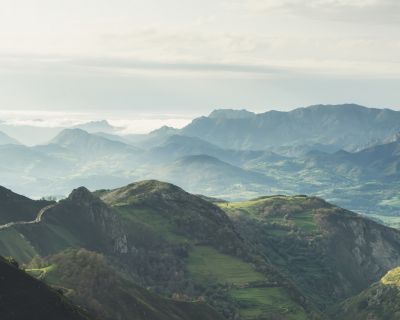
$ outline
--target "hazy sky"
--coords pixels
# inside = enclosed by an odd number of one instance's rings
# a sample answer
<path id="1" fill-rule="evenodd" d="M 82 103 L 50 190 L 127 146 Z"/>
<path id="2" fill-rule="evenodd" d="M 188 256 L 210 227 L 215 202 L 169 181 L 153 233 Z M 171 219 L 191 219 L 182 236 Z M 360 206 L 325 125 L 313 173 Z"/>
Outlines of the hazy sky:
<path id="1" fill-rule="evenodd" d="M 245 108 L 255 111 L 292 108 L 312 104 L 354 102 L 370 106 L 400 108 L 400 1 L 394 0 L 142 0 L 0 0 L 0 110 L 28 110 L 94 112 L 118 112 L 199 115 L 220 107 Z"/>

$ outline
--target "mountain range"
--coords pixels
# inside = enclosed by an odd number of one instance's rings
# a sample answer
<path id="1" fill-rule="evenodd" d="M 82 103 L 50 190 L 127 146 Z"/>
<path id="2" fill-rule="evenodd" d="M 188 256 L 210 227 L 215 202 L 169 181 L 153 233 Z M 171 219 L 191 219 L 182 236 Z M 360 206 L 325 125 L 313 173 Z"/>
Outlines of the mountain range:
<path id="1" fill-rule="evenodd" d="M 207 117 L 198 118 L 181 130 L 182 134 L 197 137 L 225 148 L 252 150 L 263 150 L 269 147 L 302 144 L 313 144 L 332 145 L 351 150 L 363 145 L 367 145 L 373 141 L 380 141 L 398 132 L 400 128 L 400 112 L 387 109 L 379 109 L 367 108 L 349 103 L 348 105 L 318 105 L 305 108 L 299 108 L 289 112 L 270 111 L 260 114 L 256 114 L 242 110 L 218 110 L 213 112 Z"/>
<path id="2" fill-rule="evenodd" d="M 45 196 L 64 198 L 71 189 L 84 185 L 91 190 L 120 187 L 134 181 L 145 179 L 161 179 L 178 185 L 193 193 L 231 200 L 238 200 L 270 194 L 308 194 L 322 197 L 336 204 L 358 212 L 376 215 L 397 215 L 400 209 L 400 199 L 398 193 L 398 122 L 398 111 L 367 108 L 355 105 L 334 106 L 315 106 L 297 109 L 289 112 L 270 112 L 256 114 L 243 110 L 216 110 L 207 117 L 198 118 L 183 129 L 163 127 L 148 134 L 123 136 L 117 135 L 117 130 L 105 121 L 87 123 L 75 128 L 64 129 L 45 144 L 32 147 L 10 144 L 0 146 L 0 178 L 4 186 L 34 198 Z M 95 132 L 102 129 L 107 132 Z"/>

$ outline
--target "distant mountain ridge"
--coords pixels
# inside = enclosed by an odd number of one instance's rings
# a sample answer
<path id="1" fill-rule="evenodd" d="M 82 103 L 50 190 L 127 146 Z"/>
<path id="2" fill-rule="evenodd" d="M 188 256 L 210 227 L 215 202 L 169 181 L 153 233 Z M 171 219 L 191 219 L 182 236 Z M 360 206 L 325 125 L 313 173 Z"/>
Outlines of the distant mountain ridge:
<path id="1" fill-rule="evenodd" d="M 17 140 L 11 137 L 3 132 L 0 131 L 0 145 L 13 144 L 21 144 Z"/>
<path id="2" fill-rule="evenodd" d="M 353 104 L 343 105 L 317 105 L 304 108 L 299 108 L 288 112 L 276 111 L 269 111 L 264 113 L 256 114 L 247 111 L 219 110 L 212 112 L 210 116 L 194 119 L 191 124 L 180 130 L 181 134 L 197 137 L 225 148 L 262 150 L 275 146 L 317 143 L 335 145 L 345 148 L 352 148 L 361 144 L 368 144 L 373 138 L 382 140 L 399 131 L 400 127 L 400 112 L 388 109 L 375 109 Z"/>
<path id="3" fill-rule="evenodd" d="M 117 128 L 113 126 L 106 120 L 102 120 L 98 121 L 92 121 L 85 123 L 80 124 L 73 127 L 79 129 L 84 130 L 90 133 L 95 133 L 100 132 L 107 133 L 111 133 L 117 130 Z"/>
<path id="4" fill-rule="evenodd" d="M 80 129 L 66 129 L 61 132 L 53 139 L 50 142 L 50 144 L 56 144 L 70 150 L 86 156 L 112 155 L 113 153 L 120 152 L 133 152 L 138 151 L 138 149 L 125 143 L 119 141 L 111 140 L 107 138 L 88 133 L 87 131 Z"/>

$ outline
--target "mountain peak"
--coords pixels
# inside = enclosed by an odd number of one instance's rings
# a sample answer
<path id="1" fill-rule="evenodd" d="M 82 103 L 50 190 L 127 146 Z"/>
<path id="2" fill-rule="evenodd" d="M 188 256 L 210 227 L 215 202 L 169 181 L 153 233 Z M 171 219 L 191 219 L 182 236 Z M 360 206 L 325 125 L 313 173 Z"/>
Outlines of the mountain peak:
<path id="1" fill-rule="evenodd" d="M 256 115 L 255 114 L 244 109 L 240 110 L 228 109 L 219 109 L 212 111 L 208 118 L 221 119 L 246 119 L 251 118 Z"/>
<path id="2" fill-rule="evenodd" d="M 166 199 L 171 199 L 177 197 L 179 198 L 187 194 L 184 190 L 172 184 L 155 180 L 143 180 L 145 181 L 136 182 L 128 185 L 124 187 L 112 190 L 102 196 L 102 200 L 109 204 L 128 204 L 133 203 L 140 199 L 148 198 L 159 197 Z"/>
<path id="3" fill-rule="evenodd" d="M 175 128 L 168 126 L 165 125 L 161 127 L 150 132 L 149 135 L 169 134 L 175 134 L 180 130 Z"/>
<path id="4" fill-rule="evenodd" d="M 74 128 L 81 129 L 91 133 L 102 132 L 110 133 L 115 131 L 117 129 L 111 125 L 107 120 L 100 120 L 98 121 L 92 121 L 74 126 Z"/>
<path id="5" fill-rule="evenodd" d="M 69 128 L 61 131 L 56 137 L 51 140 L 51 143 L 57 144 L 62 143 L 68 141 L 72 139 L 73 140 L 79 138 L 86 138 L 90 136 L 90 135 L 87 131 L 77 128 Z"/>
<path id="6" fill-rule="evenodd" d="M 95 201 L 93 200 L 98 200 L 98 198 L 93 195 L 87 188 L 83 187 L 79 187 L 79 188 L 74 189 L 68 197 L 68 200 L 79 203 L 87 203 Z"/>

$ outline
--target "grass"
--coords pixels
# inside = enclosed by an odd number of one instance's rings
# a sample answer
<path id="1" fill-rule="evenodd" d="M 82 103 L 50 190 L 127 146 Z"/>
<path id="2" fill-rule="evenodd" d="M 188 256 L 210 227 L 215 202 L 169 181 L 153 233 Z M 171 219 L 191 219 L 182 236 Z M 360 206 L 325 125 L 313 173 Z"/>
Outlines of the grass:
<path id="1" fill-rule="evenodd" d="M 37 255 L 36 251 L 24 237 L 14 228 L 6 229 L 0 231 L 0 255 L 5 256 L 11 256 L 15 259 L 20 263 L 26 263 L 30 261 L 33 257 Z"/>
<path id="2" fill-rule="evenodd" d="M 238 304 L 240 314 L 243 320 L 257 319 L 262 316 L 274 317 L 277 315 L 284 315 L 286 320 L 303 320 L 307 319 L 306 314 L 302 308 L 292 300 L 286 292 L 284 288 L 276 287 L 268 287 L 267 282 L 267 278 L 262 274 L 256 271 L 251 264 L 242 261 L 234 257 L 220 253 L 214 249 L 206 246 L 197 246 L 190 254 L 188 260 L 188 269 L 192 276 L 197 282 L 202 283 L 215 282 L 229 285 L 228 293 Z"/>
<path id="3" fill-rule="evenodd" d="M 139 224 L 143 225 L 149 230 L 154 231 L 152 233 L 163 236 L 167 240 L 172 243 L 180 243 L 187 242 L 187 238 L 179 235 L 174 232 L 174 226 L 167 218 L 160 215 L 157 211 L 147 208 L 141 208 L 130 206 L 116 206 L 112 208 L 114 208 L 127 223 L 131 223 L 136 226 Z"/>
<path id="4" fill-rule="evenodd" d="M 51 265 L 43 268 L 29 269 L 25 269 L 25 271 L 35 278 L 42 280 L 44 280 L 48 275 L 49 274 L 56 269 L 56 267 L 55 265 Z"/>
<path id="5" fill-rule="evenodd" d="M 276 315 L 281 315 L 285 317 L 284 319 L 297 320 L 306 320 L 307 316 L 303 309 L 299 306 L 293 303 L 290 298 L 282 288 L 276 287 L 271 288 L 249 288 L 233 290 L 231 292 L 231 296 L 239 302 L 241 306 L 240 310 L 240 314 L 243 320 L 257 319 L 263 317 L 275 319 Z"/>
<path id="6" fill-rule="evenodd" d="M 400 267 L 396 267 L 398 268 L 393 269 L 386 274 L 381 280 L 381 283 L 385 285 L 393 285 L 397 287 L 400 287 Z"/>
<path id="7" fill-rule="evenodd" d="M 229 215 L 234 216 L 246 215 L 254 219 L 258 219 L 264 222 L 278 224 L 285 226 L 298 228 L 307 233 L 315 232 L 317 228 L 312 212 L 308 209 L 304 209 L 306 212 L 295 212 L 303 205 L 307 206 L 306 202 L 310 199 L 302 196 L 269 196 L 247 201 L 240 202 L 224 203 L 218 204 L 220 208 L 226 211 Z M 285 213 L 283 210 L 277 214 L 271 215 L 266 215 L 264 210 L 273 208 L 273 206 L 278 204 L 279 205 L 285 205 L 285 210 L 293 213 L 285 217 Z"/>
<path id="8" fill-rule="evenodd" d="M 238 286 L 242 286 L 254 282 L 266 280 L 265 276 L 254 269 L 251 264 L 242 261 L 237 258 L 221 253 L 210 247 L 204 246 L 197 246 L 190 254 L 188 260 L 188 267 L 189 271 L 196 280 L 200 282 L 207 281 L 215 281 L 222 284 L 229 284 Z"/>

